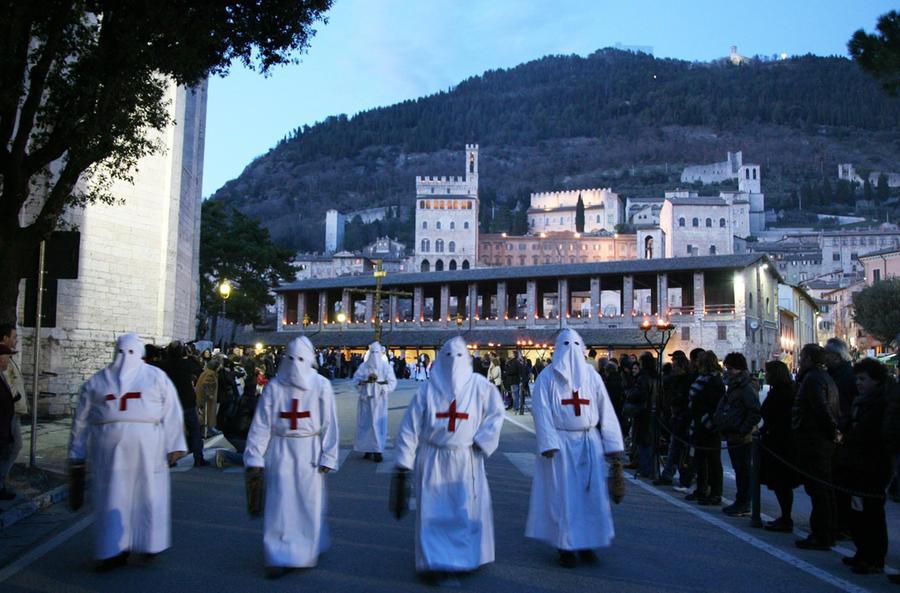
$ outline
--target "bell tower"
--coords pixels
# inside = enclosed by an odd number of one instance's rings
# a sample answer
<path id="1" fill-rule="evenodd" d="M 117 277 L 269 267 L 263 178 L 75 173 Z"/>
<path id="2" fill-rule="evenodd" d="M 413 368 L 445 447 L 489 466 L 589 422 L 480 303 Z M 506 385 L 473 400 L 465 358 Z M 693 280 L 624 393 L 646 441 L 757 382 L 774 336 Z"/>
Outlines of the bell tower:
<path id="1" fill-rule="evenodd" d="M 465 165 L 466 177 L 466 182 L 469 187 L 470 194 L 477 197 L 478 193 L 478 154 L 479 146 L 476 144 L 467 144 L 465 148 L 466 161 Z"/>

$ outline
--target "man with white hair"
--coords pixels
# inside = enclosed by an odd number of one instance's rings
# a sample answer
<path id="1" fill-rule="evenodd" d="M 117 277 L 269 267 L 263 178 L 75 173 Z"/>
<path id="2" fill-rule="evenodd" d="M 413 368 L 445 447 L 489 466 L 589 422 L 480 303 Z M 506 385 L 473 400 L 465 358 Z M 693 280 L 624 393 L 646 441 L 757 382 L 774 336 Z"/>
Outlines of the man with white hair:
<path id="1" fill-rule="evenodd" d="M 484 466 L 485 459 L 497 449 L 504 416 L 503 402 L 498 390 L 483 377 L 473 372 L 472 361 L 462 337 L 455 337 L 445 343 L 435 358 L 428 381 L 420 387 L 408 407 L 397 437 L 397 473 L 401 479 L 415 467 L 417 506 L 416 569 L 425 580 L 435 581 L 455 572 L 470 571 L 494 560 L 494 541 L 491 499 Z"/>
<path id="2" fill-rule="evenodd" d="M 849 432 L 852 424 L 852 417 L 853 401 L 859 396 L 854 372 L 852 367 L 851 358 L 847 344 L 839 338 L 829 338 L 824 348 L 825 364 L 827 372 L 837 386 L 839 407 L 838 430 L 845 434 Z M 849 539 L 851 531 L 851 499 L 849 495 L 839 491 L 835 491 L 835 497 L 837 508 L 836 525 L 835 529 L 839 539 Z M 840 469 L 836 467 L 837 478 L 844 480 L 848 478 L 842 475 Z"/>
<path id="3" fill-rule="evenodd" d="M 168 466 L 184 454 L 187 448 L 184 437 L 183 413 L 175 387 L 163 371 L 144 362 L 145 345 L 136 334 L 128 333 L 118 339 L 113 364 L 89 378 L 80 391 L 72 424 L 69 449 L 70 475 L 70 508 L 78 511 L 84 500 L 85 462 L 89 456 L 92 475 L 92 494 L 95 518 L 95 557 L 99 559 L 98 570 L 105 570 L 126 564 L 130 551 L 152 556 L 171 546 L 170 483 Z"/>
<path id="4" fill-rule="evenodd" d="M 624 447 L 620 426 L 611 401 L 601 378 L 585 361 L 585 343 L 575 330 L 565 329 L 558 335 L 551 363 L 538 377 L 533 388 L 533 414 L 539 455 L 536 460 L 525 536 L 549 543 L 558 549 L 560 565 L 573 568 L 577 563 L 576 551 L 583 561 L 595 562 L 594 548 L 610 546 L 614 533 L 609 498 L 618 504 L 624 496 L 624 481 L 621 457 Z"/>
<path id="5" fill-rule="evenodd" d="M 382 462 L 388 422 L 388 395 L 396 389 L 397 382 L 395 374 L 385 356 L 383 346 L 377 341 L 370 344 L 365 360 L 357 369 L 353 377 L 358 386 L 359 396 L 357 411 L 357 428 L 354 451 L 363 452 L 366 459 L 372 458 L 376 462 Z"/>
<path id="6" fill-rule="evenodd" d="M 264 513 L 264 551 L 269 577 L 279 577 L 294 568 L 316 566 L 319 555 L 328 547 L 329 541 L 326 519 L 326 499 L 325 474 L 338 469 L 339 438 L 335 399 L 330 382 L 314 370 L 315 349 L 307 337 L 298 337 L 289 342 L 275 378 L 268 383 L 259 400 L 249 432 L 244 455 L 249 513 L 254 516 Z"/>

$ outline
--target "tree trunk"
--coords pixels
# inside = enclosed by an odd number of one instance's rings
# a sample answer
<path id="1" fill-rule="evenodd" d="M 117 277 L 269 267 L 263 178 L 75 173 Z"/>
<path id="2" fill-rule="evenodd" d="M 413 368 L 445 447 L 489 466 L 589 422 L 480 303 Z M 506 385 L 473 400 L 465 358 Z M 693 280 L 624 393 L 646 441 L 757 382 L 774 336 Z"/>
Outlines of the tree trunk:
<path id="1" fill-rule="evenodd" d="M 27 264 L 31 259 L 25 256 L 32 251 L 21 240 L 0 238 L 0 323 L 16 323 L 19 280 L 22 265 Z"/>

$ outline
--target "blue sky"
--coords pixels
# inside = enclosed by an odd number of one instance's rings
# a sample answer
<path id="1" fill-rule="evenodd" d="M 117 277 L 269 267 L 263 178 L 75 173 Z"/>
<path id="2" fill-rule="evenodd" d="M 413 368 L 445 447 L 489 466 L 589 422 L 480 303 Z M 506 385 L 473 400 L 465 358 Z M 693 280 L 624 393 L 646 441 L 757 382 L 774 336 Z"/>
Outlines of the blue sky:
<path id="1" fill-rule="evenodd" d="M 372 107 L 387 105 L 439 91 L 486 70 L 509 67 L 550 54 L 585 54 L 616 44 L 652 46 L 656 56 L 705 61 L 726 55 L 733 44 L 743 55 L 799 54 L 846 55 L 846 42 L 857 28 L 873 30 L 879 15 L 896 8 L 896 1 L 866 0 L 756 0 L 739 2 L 690 0 L 335 0 L 327 25 L 321 25 L 301 63 L 277 69 L 268 78 L 235 66 L 228 77 L 211 79 L 209 89 L 203 191 L 205 197 L 241 173 L 244 167 L 271 147 L 291 129 L 341 113 L 351 115 Z"/>

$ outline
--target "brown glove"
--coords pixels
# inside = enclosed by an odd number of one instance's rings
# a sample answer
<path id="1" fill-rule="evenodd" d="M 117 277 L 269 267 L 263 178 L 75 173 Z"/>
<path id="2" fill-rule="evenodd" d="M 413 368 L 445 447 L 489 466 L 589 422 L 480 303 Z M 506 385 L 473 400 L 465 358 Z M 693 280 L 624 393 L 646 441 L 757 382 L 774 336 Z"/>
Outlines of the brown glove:
<path id="1" fill-rule="evenodd" d="M 608 486 L 610 498 L 617 504 L 623 500 L 625 493 L 625 483 L 623 462 L 619 454 L 607 455 L 608 469 Z"/>
<path id="2" fill-rule="evenodd" d="M 264 503 L 264 470 L 260 467 L 247 467 L 245 472 L 246 494 L 247 498 L 248 512 L 251 517 L 256 517 L 262 514 Z"/>
<path id="3" fill-rule="evenodd" d="M 70 460 L 69 465 L 69 486 L 68 505 L 70 510 L 75 511 L 79 510 L 82 506 L 84 502 L 85 486 L 85 479 L 86 473 L 84 460 Z"/>

